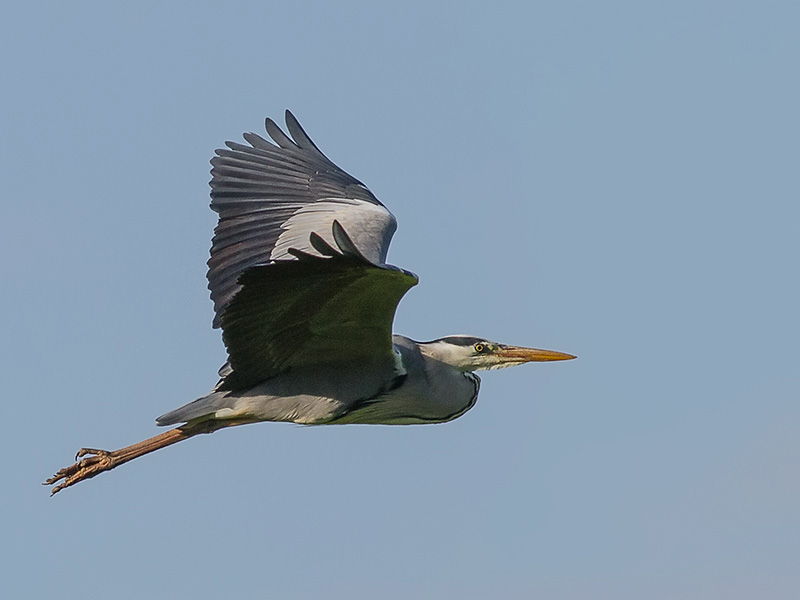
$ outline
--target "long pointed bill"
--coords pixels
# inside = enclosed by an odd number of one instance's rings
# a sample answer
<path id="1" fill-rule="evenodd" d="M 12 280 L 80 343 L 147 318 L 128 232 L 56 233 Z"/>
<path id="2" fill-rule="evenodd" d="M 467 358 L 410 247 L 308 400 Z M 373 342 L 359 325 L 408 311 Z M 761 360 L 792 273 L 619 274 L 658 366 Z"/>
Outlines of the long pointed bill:
<path id="1" fill-rule="evenodd" d="M 502 346 L 494 353 L 504 362 L 514 363 L 518 364 L 527 362 L 558 361 L 575 359 L 576 356 L 569 354 L 555 351 L 512 346 Z"/>

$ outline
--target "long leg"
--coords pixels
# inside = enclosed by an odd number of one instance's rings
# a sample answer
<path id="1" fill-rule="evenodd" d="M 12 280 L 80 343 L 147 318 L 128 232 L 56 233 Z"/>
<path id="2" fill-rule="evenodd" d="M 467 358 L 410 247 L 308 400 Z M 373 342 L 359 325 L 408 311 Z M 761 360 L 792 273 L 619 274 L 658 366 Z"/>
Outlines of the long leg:
<path id="1" fill-rule="evenodd" d="M 54 485 L 51 491 L 52 495 L 83 480 L 88 479 L 146 454 L 190 438 L 198 434 L 210 433 L 223 428 L 253 422 L 245 420 L 209 420 L 178 427 L 132 445 L 113 451 L 85 448 L 78 451 L 75 464 L 61 469 L 56 474 L 45 481 L 43 485 Z"/>

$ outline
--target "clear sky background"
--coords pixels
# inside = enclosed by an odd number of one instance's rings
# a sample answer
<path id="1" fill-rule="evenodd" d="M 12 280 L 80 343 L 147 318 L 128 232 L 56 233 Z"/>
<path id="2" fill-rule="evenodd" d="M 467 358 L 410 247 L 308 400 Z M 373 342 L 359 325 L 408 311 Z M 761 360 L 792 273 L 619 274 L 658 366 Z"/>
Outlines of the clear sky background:
<path id="1" fill-rule="evenodd" d="M 800 232 L 800 8 L 797 2 L 406 2 L 20 3 L 6 7 L 0 24 L 2 217 L 1 372 L 4 383 L 0 586 L 3 598 L 308 598 L 789 599 L 800 589 L 800 380 L 798 334 Z M 486 373 L 477 407 L 447 425 L 408 427 L 257 425 L 204 436 L 151 455 L 50 498 L 41 483 L 84 445 L 113 449 L 155 434 L 154 417 L 208 392 L 225 357 L 206 288 L 205 267 L 215 216 L 207 207 L 209 159 L 222 142 L 262 128 L 265 115 L 281 121 L 288 106 L 331 159 L 365 182 L 399 219 L 389 260 L 422 277 L 398 309 L 396 330 L 420 341 L 458 332 L 578 354 L 579 360 Z"/>

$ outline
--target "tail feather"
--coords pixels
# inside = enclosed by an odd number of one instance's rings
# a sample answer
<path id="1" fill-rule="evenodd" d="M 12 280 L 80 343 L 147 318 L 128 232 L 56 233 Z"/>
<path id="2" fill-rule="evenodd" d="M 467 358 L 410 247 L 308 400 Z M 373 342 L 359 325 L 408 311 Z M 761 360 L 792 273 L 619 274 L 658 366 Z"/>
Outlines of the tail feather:
<path id="1" fill-rule="evenodd" d="M 229 398 L 229 392 L 213 392 L 207 395 L 176 409 L 159 416 L 156 420 L 157 425 L 162 426 L 174 425 L 180 423 L 185 423 L 203 417 L 212 415 L 221 409 L 228 408 L 232 408 L 232 399 Z"/>

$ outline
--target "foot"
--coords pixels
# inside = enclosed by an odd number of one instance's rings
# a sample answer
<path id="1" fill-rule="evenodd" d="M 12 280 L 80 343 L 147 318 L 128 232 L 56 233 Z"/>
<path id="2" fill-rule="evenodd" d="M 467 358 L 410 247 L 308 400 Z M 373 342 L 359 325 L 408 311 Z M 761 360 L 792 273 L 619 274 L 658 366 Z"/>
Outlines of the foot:
<path id="1" fill-rule="evenodd" d="M 114 468 L 117 464 L 115 453 L 104 450 L 87 448 L 83 448 L 78 451 L 75 458 L 77 462 L 69 467 L 62 468 L 52 477 L 46 480 L 43 485 L 54 485 L 50 493 L 52 495 L 85 479 L 91 478 L 100 473 Z M 58 485 L 54 484 L 62 480 Z"/>

